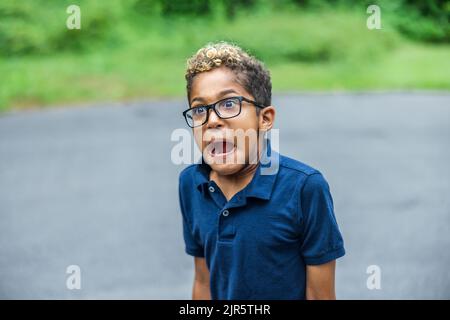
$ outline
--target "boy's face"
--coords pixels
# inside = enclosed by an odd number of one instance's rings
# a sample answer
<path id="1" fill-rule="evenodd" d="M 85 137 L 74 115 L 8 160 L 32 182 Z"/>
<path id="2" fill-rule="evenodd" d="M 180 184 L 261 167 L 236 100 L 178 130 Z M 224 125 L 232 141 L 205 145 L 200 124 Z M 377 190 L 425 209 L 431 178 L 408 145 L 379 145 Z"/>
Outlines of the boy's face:
<path id="1" fill-rule="evenodd" d="M 208 121 L 201 126 L 194 128 L 194 137 L 197 144 L 202 152 L 205 162 L 208 163 L 213 170 L 222 175 L 231 175 L 236 173 L 243 169 L 249 162 L 250 154 L 254 155 L 258 150 L 258 143 L 254 143 L 254 138 L 250 144 L 248 138 L 245 139 L 246 143 L 238 143 L 237 132 L 252 132 L 257 133 L 259 129 L 268 130 L 267 123 L 264 122 L 264 111 L 267 109 L 262 109 L 258 117 L 256 108 L 253 104 L 243 101 L 240 114 L 234 118 L 224 119 L 219 118 L 212 108 L 209 111 Z M 254 101 L 254 97 L 236 82 L 236 78 L 233 72 L 229 69 L 225 67 L 219 67 L 196 75 L 193 81 L 190 94 L 190 103 L 191 107 L 203 106 L 208 105 L 229 97 L 241 96 Z"/>

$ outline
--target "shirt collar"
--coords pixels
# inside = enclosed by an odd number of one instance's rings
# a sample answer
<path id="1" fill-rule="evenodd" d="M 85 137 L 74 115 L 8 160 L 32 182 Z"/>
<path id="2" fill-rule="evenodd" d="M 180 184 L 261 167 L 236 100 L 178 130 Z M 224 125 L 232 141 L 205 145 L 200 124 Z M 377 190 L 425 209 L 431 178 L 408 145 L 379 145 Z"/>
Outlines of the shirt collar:
<path id="1" fill-rule="evenodd" d="M 209 175 L 211 170 L 210 166 L 206 164 L 203 160 L 202 156 L 201 162 L 197 164 L 196 169 L 195 180 L 195 184 L 197 188 L 199 191 L 203 191 L 204 187 L 208 185 L 209 183 Z"/>
<path id="2" fill-rule="evenodd" d="M 271 196 L 278 172 L 280 157 L 279 153 L 271 149 L 270 142 L 268 139 L 265 148 L 262 154 L 262 158 L 258 165 L 257 169 L 250 183 L 244 188 L 244 195 L 247 197 L 254 197 L 262 199 L 269 200 Z M 205 193 L 209 183 L 209 175 L 212 168 L 204 162 L 202 156 L 201 162 L 197 166 L 197 172 L 195 176 L 195 186 L 200 192 Z"/>

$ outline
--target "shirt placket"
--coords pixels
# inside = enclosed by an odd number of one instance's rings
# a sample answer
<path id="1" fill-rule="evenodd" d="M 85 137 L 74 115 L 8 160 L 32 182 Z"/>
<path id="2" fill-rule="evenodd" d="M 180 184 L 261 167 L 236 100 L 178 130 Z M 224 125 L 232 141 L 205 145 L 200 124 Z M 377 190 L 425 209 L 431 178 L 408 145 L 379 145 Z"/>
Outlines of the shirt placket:
<path id="1" fill-rule="evenodd" d="M 213 180 L 208 183 L 208 191 L 219 209 L 217 212 L 217 238 L 220 243 L 228 243 L 232 242 L 234 238 L 236 233 L 236 229 L 234 223 L 235 220 L 233 214 L 237 207 L 244 205 L 245 200 L 240 191 L 238 194 L 237 194 L 228 202 L 218 186 L 217 186 Z"/>

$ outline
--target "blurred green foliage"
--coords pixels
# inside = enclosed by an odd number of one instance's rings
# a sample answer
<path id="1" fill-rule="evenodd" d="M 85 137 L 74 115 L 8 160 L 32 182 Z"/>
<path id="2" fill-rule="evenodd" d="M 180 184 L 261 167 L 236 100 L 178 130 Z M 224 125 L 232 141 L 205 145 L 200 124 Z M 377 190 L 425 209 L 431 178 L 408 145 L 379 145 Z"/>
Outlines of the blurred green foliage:
<path id="1" fill-rule="evenodd" d="M 41 0 L 25 1 L 4 0 L 0 1 L 0 54 L 7 55 L 36 54 L 46 54 L 63 50 L 82 50 L 104 39 L 112 25 L 118 20 L 125 11 L 120 10 L 125 9 L 123 1 L 111 1 L 111 5 L 100 1 L 48 1 Z M 83 31 L 69 30 L 64 26 L 67 18 L 66 7 L 77 2 L 82 8 L 82 25 Z"/>
<path id="2" fill-rule="evenodd" d="M 100 100 L 116 100 L 140 97 L 178 96 L 184 93 L 184 74 L 185 59 L 206 43 L 212 41 L 225 40 L 237 43 L 268 64 L 273 76 L 274 90 L 404 89 L 413 88 L 450 89 L 449 68 L 449 1 L 381 0 L 377 1 L 337 0 L 238 0 L 234 1 L 214 0 L 169 1 L 157 0 L 58 0 L 30 0 L 24 1 L 0 0 L 0 110 L 8 107 Z M 367 6 L 374 3 L 382 8 L 382 29 L 375 31 L 366 29 Z M 81 7 L 81 30 L 66 29 L 67 7 L 75 3 Z"/>
<path id="3" fill-rule="evenodd" d="M 215 0 L 136 0 L 132 1 L 116 0 L 103 1 L 97 0 L 59 1 L 39 0 L 27 1 L 1 0 L 0 5 L 0 54 L 9 55 L 57 52 L 61 50 L 81 50 L 101 41 L 110 41 L 117 24 L 134 23 L 136 13 L 149 20 L 162 18 L 171 19 L 185 18 L 187 24 L 200 17 L 211 19 L 234 19 L 240 12 L 246 14 L 254 11 L 297 8 L 303 11 L 327 8 L 331 11 L 344 7 L 362 10 L 370 4 L 379 4 L 386 19 L 402 33 L 415 40 L 448 43 L 450 32 L 449 24 L 450 10 L 450 1 L 438 0 L 389 0 L 372 1 L 342 0 L 237 0 L 233 1 Z M 67 17 L 65 10 L 60 10 L 71 4 L 78 4 L 82 9 L 82 23 L 83 33 L 60 27 Z M 306 48 L 304 52 L 292 52 L 286 54 L 299 57 L 306 53 L 306 59 L 316 55 L 321 59 L 328 59 L 332 49 L 321 49 L 307 53 L 312 48 Z"/>

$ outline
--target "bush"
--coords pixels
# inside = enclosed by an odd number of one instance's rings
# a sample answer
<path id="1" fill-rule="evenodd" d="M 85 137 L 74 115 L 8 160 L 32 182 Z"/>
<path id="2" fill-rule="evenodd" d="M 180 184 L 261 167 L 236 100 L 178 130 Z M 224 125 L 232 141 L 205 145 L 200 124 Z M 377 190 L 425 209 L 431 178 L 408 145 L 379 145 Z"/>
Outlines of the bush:
<path id="1" fill-rule="evenodd" d="M 239 9 L 252 7 L 256 4 L 257 0 L 237 0 L 233 1 L 221 0 L 192 0 L 188 1 L 184 0 L 173 0 L 169 1 L 165 0 L 137 0 L 134 5 L 135 9 L 139 12 L 147 14 L 161 14 L 164 16 L 183 15 L 192 16 L 202 16 L 214 13 L 217 8 L 223 8 L 224 12 L 229 16 L 234 16 Z"/>
<path id="2" fill-rule="evenodd" d="M 362 11 L 370 5 L 374 4 L 380 6 L 383 21 L 387 21 L 397 28 L 401 33 L 414 40 L 429 42 L 439 42 L 444 43 L 450 41 L 450 28 L 449 24 L 450 14 L 450 2 L 446 0 L 366 0 L 362 1 L 358 0 L 291 0 L 297 5 L 305 9 L 329 8 L 338 7 L 355 8 Z"/>
<path id="3" fill-rule="evenodd" d="M 284 59 L 304 61 L 326 61 L 334 59 L 337 53 L 342 56 L 343 48 L 336 45 L 336 40 L 348 44 L 345 38 L 337 40 L 332 38 L 333 31 L 326 25 L 316 30 L 309 30 L 315 37 L 304 37 L 283 21 L 271 21 L 272 12 L 300 11 L 307 20 L 307 13 L 321 10 L 332 13 L 343 7 L 361 14 L 361 20 L 366 17 L 365 9 L 368 4 L 377 3 L 382 8 L 383 29 L 387 26 L 393 26 L 402 33 L 414 40 L 432 42 L 449 42 L 449 28 L 450 2 L 442 0 L 380 0 L 376 1 L 342 0 L 338 1 L 324 0 L 238 0 L 234 1 L 218 0 L 136 0 L 132 1 L 122 0 L 76 0 L 51 1 L 41 0 L 26 1 L 0 0 L 0 55 L 7 56 L 30 54 L 47 54 L 63 50 L 84 51 L 105 45 L 105 42 L 111 41 L 116 44 L 122 41 L 121 37 L 127 38 L 127 32 L 133 34 L 137 29 L 148 30 L 141 26 L 151 26 L 151 20 L 156 20 L 167 29 L 162 32 L 170 32 L 172 21 L 178 19 L 184 19 L 186 26 L 218 19 L 229 21 L 238 17 L 253 19 L 254 24 L 246 24 L 251 29 L 242 34 L 251 35 L 250 39 L 240 39 L 257 53 L 265 54 L 269 59 L 280 54 Z M 82 17 L 82 30 L 68 30 L 65 25 L 67 17 L 66 9 L 69 4 L 77 4 L 81 7 Z M 296 43 L 290 44 L 273 37 L 272 34 L 281 35 L 285 33 L 290 34 Z M 260 12 L 267 12 L 265 23 L 271 27 L 268 28 L 252 18 Z M 344 21 L 338 21 L 330 15 L 330 19 L 334 24 L 344 28 L 349 24 Z M 304 42 L 300 49 L 297 44 L 298 40 Z M 345 19 L 342 15 L 337 14 L 336 18 Z M 226 24 L 223 33 L 227 37 Z M 239 30 L 232 31 L 239 36 Z M 350 29 L 345 32 L 354 32 Z M 190 37 L 196 38 L 197 34 Z"/>
<path id="4" fill-rule="evenodd" d="M 449 25 L 450 11 L 450 2 L 441 0 L 430 0 L 426 1 L 420 0 L 381 0 L 375 1 L 369 0 L 365 0 L 363 5 L 376 4 L 380 6 L 383 21 L 396 28 L 402 34 L 411 39 L 424 42 L 445 43 L 449 43 L 450 29 Z"/>
<path id="5" fill-rule="evenodd" d="M 449 23 L 450 13 L 450 2 L 437 0 L 429 1 L 403 0 L 401 8 L 400 6 L 391 17 L 392 22 L 400 32 L 415 40 L 427 42 L 450 42 L 450 27 Z"/>
<path id="6" fill-rule="evenodd" d="M 117 19 L 122 9 L 121 0 L 109 1 L 106 6 L 100 1 L 78 1 L 81 11 L 82 19 L 81 30 L 68 30 L 66 26 L 67 15 L 66 8 L 74 1 L 51 2 L 40 0 L 28 1 L 1 0 L 0 5 L 0 55 L 46 54 L 65 49 L 80 50 L 93 46 L 108 36 L 111 27 Z"/>

